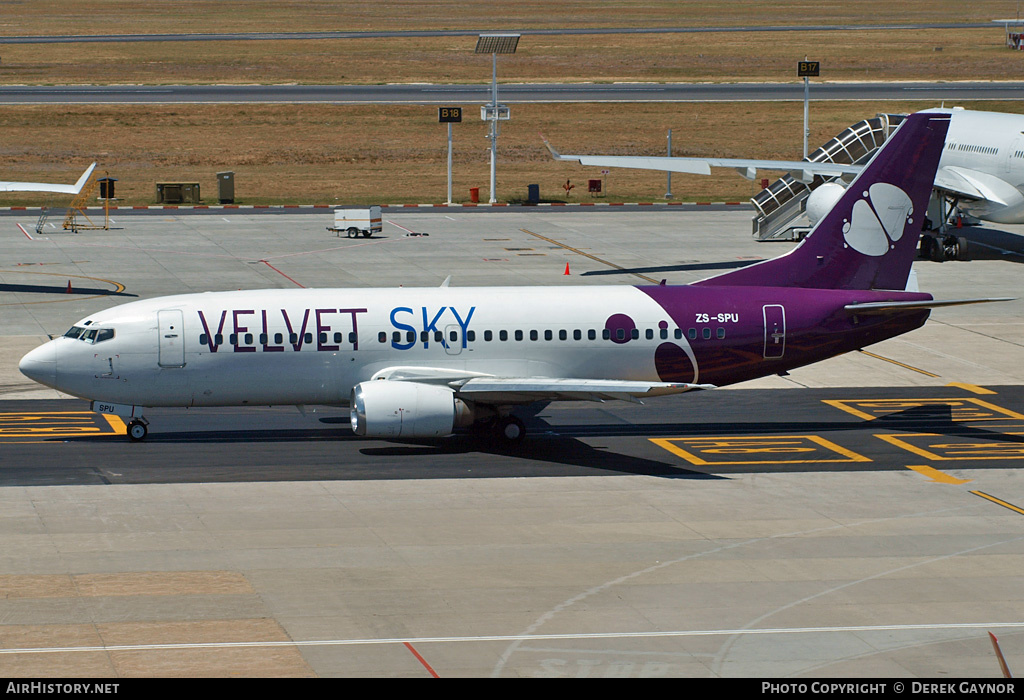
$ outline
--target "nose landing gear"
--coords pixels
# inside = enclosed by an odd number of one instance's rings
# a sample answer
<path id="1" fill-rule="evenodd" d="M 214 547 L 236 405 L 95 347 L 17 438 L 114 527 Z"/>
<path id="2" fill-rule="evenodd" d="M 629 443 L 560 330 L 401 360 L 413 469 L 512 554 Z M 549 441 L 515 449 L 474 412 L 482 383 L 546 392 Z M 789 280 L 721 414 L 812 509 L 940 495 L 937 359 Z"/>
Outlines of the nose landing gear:
<path id="1" fill-rule="evenodd" d="M 127 435 L 130 441 L 135 442 L 139 442 L 144 440 L 148 434 L 148 422 L 143 418 L 137 418 L 130 421 L 127 426 Z"/>

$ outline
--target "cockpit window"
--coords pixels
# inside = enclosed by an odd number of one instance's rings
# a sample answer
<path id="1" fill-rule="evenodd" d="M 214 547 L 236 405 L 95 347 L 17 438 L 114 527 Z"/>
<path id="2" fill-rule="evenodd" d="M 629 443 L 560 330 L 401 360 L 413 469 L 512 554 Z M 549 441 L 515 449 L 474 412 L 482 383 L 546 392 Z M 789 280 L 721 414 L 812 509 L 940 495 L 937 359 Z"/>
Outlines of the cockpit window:
<path id="1" fill-rule="evenodd" d="M 64 337 L 75 339 L 91 344 L 102 342 L 114 338 L 115 334 L 115 330 L 110 328 L 103 329 L 99 328 L 88 329 L 76 326 L 71 328 Z"/>

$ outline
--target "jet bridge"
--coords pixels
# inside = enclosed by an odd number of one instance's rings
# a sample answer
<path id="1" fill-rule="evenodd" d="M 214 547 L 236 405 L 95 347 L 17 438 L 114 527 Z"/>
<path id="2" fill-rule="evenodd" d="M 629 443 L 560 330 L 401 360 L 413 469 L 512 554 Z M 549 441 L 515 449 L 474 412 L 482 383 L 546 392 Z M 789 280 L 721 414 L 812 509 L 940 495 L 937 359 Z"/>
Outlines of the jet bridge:
<path id="1" fill-rule="evenodd" d="M 807 199 L 811 192 L 824 183 L 839 178 L 815 176 L 811 182 L 802 182 L 787 174 L 760 192 L 751 200 L 757 212 L 753 222 L 753 237 L 759 241 L 784 240 L 800 240 L 809 230 L 808 221 L 803 217 Z M 807 156 L 806 161 L 820 163 L 855 164 L 865 164 L 877 149 L 884 143 L 907 115 L 879 114 L 874 118 L 861 121 L 849 127 Z"/>

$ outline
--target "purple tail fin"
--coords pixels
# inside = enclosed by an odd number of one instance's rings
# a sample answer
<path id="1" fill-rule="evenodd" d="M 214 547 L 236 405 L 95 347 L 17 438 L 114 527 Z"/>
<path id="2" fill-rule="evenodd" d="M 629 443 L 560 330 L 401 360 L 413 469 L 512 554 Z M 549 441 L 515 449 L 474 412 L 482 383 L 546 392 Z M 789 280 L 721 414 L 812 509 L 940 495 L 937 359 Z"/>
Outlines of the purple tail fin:
<path id="1" fill-rule="evenodd" d="M 931 111 L 911 114 L 872 158 L 828 214 L 821 219 L 804 241 L 783 256 L 701 281 L 696 285 L 796 287 L 831 289 L 904 289 L 910 272 L 939 161 L 944 147 L 950 116 L 948 112 Z"/>

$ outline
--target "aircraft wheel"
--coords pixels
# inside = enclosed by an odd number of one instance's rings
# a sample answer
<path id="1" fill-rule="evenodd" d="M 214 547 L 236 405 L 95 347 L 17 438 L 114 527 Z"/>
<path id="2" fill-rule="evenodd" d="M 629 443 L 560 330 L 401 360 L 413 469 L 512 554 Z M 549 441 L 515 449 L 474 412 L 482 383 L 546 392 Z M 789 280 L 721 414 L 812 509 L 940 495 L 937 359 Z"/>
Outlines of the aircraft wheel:
<path id="1" fill-rule="evenodd" d="M 919 255 L 920 259 L 926 260 L 931 259 L 934 246 L 935 246 L 935 241 L 931 236 L 925 235 L 920 238 Z"/>
<path id="2" fill-rule="evenodd" d="M 969 260 L 968 243 L 967 239 L 964 237 L 957 237 L 957 251 L 956 260 L 965 261 Z"/>
<path id="3" fill-rule="evenodd" d="M 526 429 L 524 423 L 515 416 L 508 415 L 501 418 L 495 422 L 494 431 L 497 438 L 507 445 L 514 445 L 520 443 L 526 435 Z"/>
<path id="4" fill-rule="evenodd" d="M 138 442 L 144 440 L 148 433 L 148 428 L 146 424 L 138 420 L 132 420 L 127 427 L 127 435 L 132 442 Z"/>

